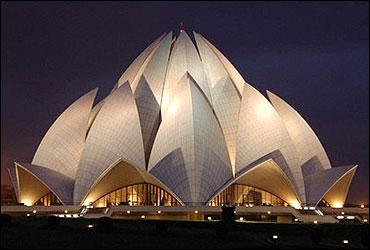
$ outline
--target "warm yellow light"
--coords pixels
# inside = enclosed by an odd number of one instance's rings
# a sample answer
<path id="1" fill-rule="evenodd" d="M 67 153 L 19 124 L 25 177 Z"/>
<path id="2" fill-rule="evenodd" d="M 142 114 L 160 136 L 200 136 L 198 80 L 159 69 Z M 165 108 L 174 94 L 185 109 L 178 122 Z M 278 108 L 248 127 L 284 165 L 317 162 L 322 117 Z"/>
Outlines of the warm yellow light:
<path id="1" fill-rule="evenodd" d="M 361 207 L 362 208 L 366 207 L 362 204 Z"/>
<path id="2" fill-rule="evenodd" d="M 63 211 L 66 213 L 68 213 L 68 210 Z"/>
<path id="3" fill-rule="evenodd" d="M 34 215 L 37 211 L 35 210 L 33 210 Z"/>
<path id="4" fill-rule="evenodd" d="M 207 219 L 210 221 L 213 219 L 209 216 Z"/>
<path id="5" fill-rule="evenodd" d="M 296 218 L 293 220 L 296 222 L 299 220 Z"/>
<path id="6" fill-rule="evenodd" d="M 88 228 L 93 228 L 95 226 L 91 224 L 90 225 L 89 223 Z"/>
<path id="7" fill-rule="evenodd" d="M 130 214 L 130 211 L 127 211 L 127 214 Z"/>
<path id="8" fill-rule="evenodd" d="M 268 211 L 267 214 L 271 214 L 271 211 Z"/>
<path id="9" fill-rule="evenodd" d="M 179 109 L 180 105 L 180 104 L 179 100 L 174 100 L 170 105 L 168 109 L 168 115 L 172 115 L 173 114 Z"/>
<path id="10" fill-rule="evenodd" d="M 27 217 L 30 217 L 32 215 L 28 214 L 27 213 Z M 365 220 L 364 219 L 364 221 L 365 221 Z"/>
<path id="11" fill-rule="evenodd" d="M 367 219 L 363 219 L 363 220 L 365 223 L 369 221 Z"/>
<path id="12" fill-rule="evenodd" d="M 318 221 L 316 220 L 315 219 L 314 224 L 318 224 Z"/>
<path id="13" fill-rule="evenodd" d="M 30 200 L 24 199 L 26 200 L 22 200 L 21 203 L 22 203 L 26 206 L 32 206 L 32 202 Z"/>
<path id="14" fill-rule="evenodd" d="M 142 215 L 141 218 L 144 219 L 145 219 L 145 215 Z"/>
<path id="15" fill-rule="evenodd" d="M 333 206 L 331 207 L 336 208 L 343 208 L 343 204 L 341 203 L 335 203 L 331 205 Z"/>
<path id="16" fill-rule="evenodd" d="M 158 214 L 161 214 L 161 211 L 158 211 Z"/>
<path id="17" fill-rule="evenodd" d="M 269 103 L 265 102 L 260 102 L 256 108 L 257 108 L 257 113 L 259 118 L 264 119 L 268 118 L 271 114 L 273 110 Z"/>
<path id="18" fill-rule="evenodd" d="M 196 209 L 195 211 L 196 215 L 198 212 Z"/>
<path id="19" fill-rule="evenodd" d="M 242 221 L 245 219 L 242 217 L 239 218 L 241 222 Z"/>

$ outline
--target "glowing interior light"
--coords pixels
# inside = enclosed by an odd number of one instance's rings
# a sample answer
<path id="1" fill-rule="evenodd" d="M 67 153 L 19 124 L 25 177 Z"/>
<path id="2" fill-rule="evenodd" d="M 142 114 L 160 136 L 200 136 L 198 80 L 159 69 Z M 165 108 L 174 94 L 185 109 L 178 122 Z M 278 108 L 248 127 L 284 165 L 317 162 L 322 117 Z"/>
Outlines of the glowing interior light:
<path id="1" fill-rule="evenodd" d="M 60 214 L 60 215 L 57 216 L 59 217 L 64 218 L 64 214 Z"/>
<path id="2" fill-rule="evenodd" d="M 271 214 L 271 211 L 268 211 L 267 214 Z"/>
<path id="3" fill-rule="evenodd" d="M 293 220 L 296 222 L 299 220 L 296 218 Z"/>
<path id="4" fill-rule="evenodd" d="M 88 228 L 93 228 L 95 226 L 91 224 L 90 225 L 89 223 Z"/>
<path id="5" fill-rule="evenodd" d="M 161 214 L 161 211 L 158 211 L 158 214 Z"/>
<path id="6" fill-rule="evenodd" d="M 343 215 L 346 213 L 342 212 L 340 213 Z"/>
<path id="7" fill-rule="evenodd" d="M 245 207 L 249 207 L 248 203 L 247 205 L 246 203 Z"/>
<path id="8" fill-rule="evenodd" d="M 291 205 L 293 208 L 298 209 L 302 209 L 302 208 L 299 202 L 292 202 Z"/>
<path id="9" fill-rule="evenodd" d="M 343 208 L 343 204 L 339 203 L 336 203 L 331 205 L 333 206 L 331 207 L 336 208 Z"/>
<path id="10" fill-rule="evenodd" d="M 343 240 L 343 244 L 348 244 L 350 242 L 347 240 Z"/>
<path id="11" fill-rule="evenodd" d="M 239 218 L 241 222 L 242 221 L 245 219 L 242 217 Z"/>
<path id="12" fill-rule="evenodd" d="M 198 212 L 196 209 L 195 211 L 196 215 Z"/>
<path id="13" fill-rule="evenodd" d="M 307 207 L 302 208 L 305 210 L 306 210 L 310 209 Z"/>
<path id="14" fill-rule="evenodd" d="M 365 206 L 363 204 L 359 207 L 364 208 Z"/>
<path id="15" fill-rule="evenodd" d="M 347 219 L 355 219 L 355 216 L 347 216 Z"/>
<path id="16" fill-rule="evenodd" d="M 141 218 L 144 219 L 145 219 L 145 215 L 142 215 Z"/>
<path id="17" fill-rule="evenodd" d="M 286 203 L 284 203 L 284 207 L 287 207 L 289 205 Z"/>
<path id="18" fill-rule="evenodd" d="M 318 221 L 316 220 L 315 219 L 314 224 L 318 224 Z"/>
<path id="19" fill-rule="evenodd" d="M 315 210 L 315 207 L 309 207 L 309 210 Z"/>
<path id="20" fill-rule="evenodd" d="M 337 216 L 337 219 L 344 219 L 344 216 Z"/>
<path id="21" fill-rule="evenodd" d="M 79 217 L 79 215 L 77 214 L 73 214 L 74 219 L 75 218 Z"/>
<path id="22" fill-rule="evenodd" d="M 22 203 L 26 206 L 32 206 L 32 202 L 29 200 L 23 200 Z"/>
<path id="23" fill-rule="evenodd" d="M 37 211 L 35 210 L 33 210 L 34 215 Z"/>
<path id="24" fill-rule="evenodd" d="M 63 211 L 66 213 L 68 213 L 68 210 Z"/>
<path id="25" fill-rule="evenodd" d="M 66 216 L 67 218 L 71 218 L 73 216 L 71 214 L 67 214 Z"/>
<path id="26" fill-rule="evenodd" d="M 210 221 L 213 219 L 209 216 L 207 219 Z"/>
<path id="27" fill-rule="evenodd" d="M 369 221 L 367 219 L 363 219 L 363 220 L 365 223 Z"/>
<path id="28" fill-rule="evenodd" d="M 127 214 L 130 214 L 130 211 L 128 209 Z"/>
<path id="29" fill-rule="evenodd" d="M 278 236 L 277 235 L 273 235 L 272 238 L 274 239 L 278 239 Z"/>
<path id="30" fill-rule="evenodd" d="M 30 217 L 30 214 L 27 214 L 27 217 Z"/>

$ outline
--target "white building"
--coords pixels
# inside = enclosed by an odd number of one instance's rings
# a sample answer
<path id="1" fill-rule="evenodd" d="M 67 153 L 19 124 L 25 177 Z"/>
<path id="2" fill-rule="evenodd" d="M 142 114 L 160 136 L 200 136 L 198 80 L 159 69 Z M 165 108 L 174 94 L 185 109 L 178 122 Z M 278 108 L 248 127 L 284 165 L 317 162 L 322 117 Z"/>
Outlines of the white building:
<path id="1" fill-rule="evenodd" d="M 92 90 L 78 99 L 61 114 L 46 133 L 39 146 L 31 163 L 16 162 L 9 172 L 16 190 L 18 201 L 27 205 L 81 204 L 93 204 L 97 206 L 112 204 L 183 206 L 218 206 L 229 203 L 241 205 L 306 206 L 315 206 L 322 202 L 333 207 L 341 207 L 345 202 L 348 189 L 358 165 L 332 167 L 323 147 L 314 132 L 302 117 L 287 103 L 271 92 L 267 92 L 268 100 L 245 80 L 223 54 L 201 35 L 194 32 L 196 46 L 185 32 L 174 38 L 171 32 L 161 36 L 140 54 L 121 76 L 109 95 L 93 107 L 97 89 Z"/>

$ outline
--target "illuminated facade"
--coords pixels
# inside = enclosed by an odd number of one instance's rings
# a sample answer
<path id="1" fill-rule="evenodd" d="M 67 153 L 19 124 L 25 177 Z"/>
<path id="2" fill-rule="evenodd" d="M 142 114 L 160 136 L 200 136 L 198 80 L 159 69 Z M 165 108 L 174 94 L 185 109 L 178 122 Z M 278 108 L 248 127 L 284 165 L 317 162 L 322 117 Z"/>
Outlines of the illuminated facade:
<path id="1" fill-rule="evenodd" d="M 124 204 L 136 206 L 219 206 L 223 204 L 289 206 L 316 205 L 321 201 L 338 208 L 344 204 L 351 181 L 358 165 L 352 165 L 332 168 L 324 149 L 314 132 L 302 117 L 287 103 L 271 92 L 267 92 L 268 99 L 248 83 L 243 78 L 222 53 L 200 34 L 194 33 L 196 46 L 184 31 L 177 38 L 170 33 L 161 36 L 146 48 L 125 71 L 114 86 L 110 94 L 93 106 L 98 89 L 92 90 L 78 99 L 65 110 L 51 126 L 40 143 L 31 163 L 16 163 L 9 171 L 19 202 L 29 205 L 40 204 L 46 205 L 93 204 L 99 207 Z"/>

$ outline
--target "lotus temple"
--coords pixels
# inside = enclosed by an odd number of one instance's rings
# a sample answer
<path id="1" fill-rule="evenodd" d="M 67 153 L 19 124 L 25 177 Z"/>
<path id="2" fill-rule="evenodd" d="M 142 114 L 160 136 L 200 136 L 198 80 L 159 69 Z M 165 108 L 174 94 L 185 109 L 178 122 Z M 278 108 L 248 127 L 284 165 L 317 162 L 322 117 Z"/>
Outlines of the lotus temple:
<path id="1" fill-rule="evenodd" d="M 161 36 L 146 48 L 131 64 L 114 85 L 109 95 L 98 102 L 95 98 L 98 90 L 94 89 L 78 98 L 55 120 L 42 139 L 31 162 L 16 162 L 8 170 L 17 195 L 18 202 L 24 204 L 23 208 L 35 211 L 78 210 L 83 207 L 102 209 L 125 216 L 146 214 L 158 217 L 160 213 L 190 219 L 198 219 L 202 216 L 215 214 L 224 205 L 234 205 L 238 214 L 276 216 L 278 220 L 298 220 L 303 211 L 312 212 L 311 216 L 326 218 L 323 214 L 342 209 L 353 177 L 358 165 L 332 166 L 323 146 L 313 130 L 298 112 L 277 94 L 267 91 L 266 97 L 246 81 L 226 57 L 202 35 L 194 32 L 194 43 L 185 31 L 181 30 L 178 36 L 168 33 Z M 328 220 L 336 219 L 333 212 Z"/>

